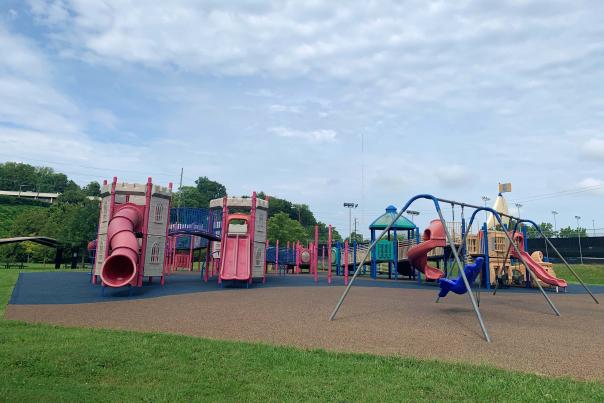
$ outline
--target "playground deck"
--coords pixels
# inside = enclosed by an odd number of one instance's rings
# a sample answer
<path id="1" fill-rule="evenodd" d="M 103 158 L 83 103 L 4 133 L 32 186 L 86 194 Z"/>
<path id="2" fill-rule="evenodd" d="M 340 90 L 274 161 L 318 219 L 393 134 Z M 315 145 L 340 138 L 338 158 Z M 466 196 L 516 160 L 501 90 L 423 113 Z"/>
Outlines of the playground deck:
<path id="1" fill-rule="evenodd" d="M 242 340 L 329 350 L 362 352 L 489 364 L 499 367 L 549 375 L 604 381 L 604 343 L 598 333 L 604 328 L 604 320 L 597 306 L 584 294 L 550 294 L 562 313 L 562 317 L 556 318 L 537 292 L 503 292 L 495 296 L 482 292 L 481 310 L 493 340 L 491 344 L 484 343 L 466 296 L 450 296 L 438 304 L 433 303 L 437 289 L 430 287 L 419 288 L 380 285 L 401 283 L 373 281 L 374 286 L 355 287 L 336 321 L 330 323 L 327 319 L 342 291 L 342 286 L 307 287 L 311 282 L 308 276 L 289 276 L 284 278 L 272 277 L 268 281 L 274 286 L 256 286 L 249 289 L 228 289 L 218 292 L 202 292 L 190 291 L 154 298 L 147 294 L 139 295 L 137 299 L 105 298 L 103 303 L 80 303 L 93 301 L 80 298 L 67 304 L 61 295 L 70 295 L 69 287 L 53 291 L 55 299 L 42 298 L 38 292 L 38 301 L 26 303 L 26 289 L 32 288 L 32 279 L 18 287 L 6 312 L 7 319 L 63 325 L 165 332 L 221 339 Z M 170 290 L 182 281 L 180 289 L 184 291 L 189 274 L 172 275 Z M 98 295 L 98 287 L 82 287 L 83 273 L 80 273 L 80 287 Z M 207 284 L 207 290 L 219 291 L 216 286 Z M 152 290 L 157 287 L 142 288 Z"/>

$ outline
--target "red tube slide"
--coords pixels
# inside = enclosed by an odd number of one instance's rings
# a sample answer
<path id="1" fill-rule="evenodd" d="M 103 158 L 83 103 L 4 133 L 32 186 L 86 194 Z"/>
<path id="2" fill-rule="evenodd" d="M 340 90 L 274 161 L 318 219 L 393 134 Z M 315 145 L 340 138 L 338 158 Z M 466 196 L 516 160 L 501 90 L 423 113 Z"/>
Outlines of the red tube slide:
<path id="1" fill-rule="evenodd" d="M 137 278 L 139 244 L 135 234 L 135 229 L 142 223 L 143 219 L 142 214 L 135 204 L 128 203 L 121 206 L 119 210 L 115 213 L 109 224 L 108 229 L 107 238 L 110 244 L 111 254 L 105 261 L 102 266 L 100 275 L 104 284 L 111 287 L 119 287 L 135 283 Z"/>
<path id="2" fill-rule="evenodd" d="M 427 280 L 435 280 L 444 277 L 444 273 L 440 270 L 429 265 L 427 256 L 428 252 L 437 247 L 444 247 L 446 244 L 446 239 L 443 226 L 440 220 L 432 220 L 428 228 L 425 229 L 422 237 L 423 242 L 409 249 L 407 255 L 411 265 L 421 271 L 425 276 Z"/>

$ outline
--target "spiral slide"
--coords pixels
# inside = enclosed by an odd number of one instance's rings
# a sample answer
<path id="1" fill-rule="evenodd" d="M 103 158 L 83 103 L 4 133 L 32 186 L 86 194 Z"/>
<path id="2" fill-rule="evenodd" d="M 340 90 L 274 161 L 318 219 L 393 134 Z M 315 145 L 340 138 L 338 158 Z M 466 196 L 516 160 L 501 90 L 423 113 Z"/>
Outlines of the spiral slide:
<path id="1" fill-rule="evenodd" d="M 432 220 L 429 227 L 424 230 L 423 237 L 423 242 L 409 249 L 407 253 L 408 258 L 412 266 L 416 268 L 422 272 L 427 280 L 436 280 L 444 277 L 444 273 L 440 270 L 429 265 L 427 256 L 428 252 L 435 248 L 446 246 L 446 241 L 444 229 L 440 220 Z"/>
<path id="2" fill-rule="evenodd" d="M 127 285 L 133 285 L 137 282 L 139 245 L 135 231 L 143 222 L 142 214 L 139 208 L 135 204 L 129 203 L 120 206 L 109 223 L 107 237 L 110 244 L 111 254 L 105 261 L 102 266 L 100 275 L 102 281 L 106 286 L 115 287 L 121 287 Z"/>

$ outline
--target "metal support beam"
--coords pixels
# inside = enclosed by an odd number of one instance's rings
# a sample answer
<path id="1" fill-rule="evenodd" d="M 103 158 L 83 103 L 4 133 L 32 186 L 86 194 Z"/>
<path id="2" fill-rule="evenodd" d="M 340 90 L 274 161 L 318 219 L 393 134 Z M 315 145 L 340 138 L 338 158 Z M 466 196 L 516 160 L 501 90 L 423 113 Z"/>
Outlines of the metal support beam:
<path id="1" fill-rule="evenodd" d="M 454 252 L 455 258 L 462 274 L 462 277 L 467 288 L 470 299 L 474 310 L 476 314 L 482 331 L 487 342 L 491 341 L 483 321 L 478 307 L 472 291 L 460 261 L 459 255 L 455 247 L 450 233 L 447 227 L 439 205 L 439 201 L 443 201 L 452 204 L 461 204 L 456 202 L 442 200 L 428 194 L 421 194 L 410 199 L 392 221 L 379 235 L 372 243 L 361 260 L 354 273 L 349 284 L 345 289 L 334 309 L 329 319 L 333 321 L 350 290 L 364 262 L 379 240 L 389 231 L 393 224 L 417 199 L 425 199 L 432 200 L 441 222 L 443 224 L 448 242 Z"/>
<path id="2" fill-rule="evenodd" d="M 545 236 L 545 235 L 539 226 L 534 222 L 527 219 L 523 219 L 516 223 L 514 229 L 514 233 L 517 229 L 517 226 L 522 222 L 526 222 L 531 224 L 540 234 L 541 236 L 546 242 L 556 253 L 566 266 L 580 283 L 587 292 L 589 294 L 596 304 L 600 303 L 591 291 L 578 275 L 575 271 L 568 263 L 553 244 L 549 238 Z"/>

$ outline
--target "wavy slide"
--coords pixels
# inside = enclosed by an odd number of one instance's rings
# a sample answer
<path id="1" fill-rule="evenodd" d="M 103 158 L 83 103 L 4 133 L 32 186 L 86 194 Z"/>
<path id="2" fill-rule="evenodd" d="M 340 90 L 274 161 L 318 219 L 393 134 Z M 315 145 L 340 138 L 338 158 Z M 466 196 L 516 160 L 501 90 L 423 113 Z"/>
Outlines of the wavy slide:
<path id="1" fill-rule="evenodd" d="M 409 249 L 407 253 L 408 258 L 412 266 L 422 272 L 427 280 L 437 280 L 444 277 L 444 273 L 440 270 L 428 264 L 427 254 L 434 248 L 446 246 L 446 241 L 444 229 L 440 220 L 432 220 L 428 228 L 425 229 L 422 237 L 423 242 Z"/>
<path id="2" fill-rule="evenodd" d="M 242 214 L 231 214 L 226 221 L 226 234 L 222 242 L 224 242 L 223 249 L 223 254 L 220 265 L 220 280 L 229 280 L 248 281 L 251 277 L 251 241 L 249 233 L 249 217 Z M 231 221 L 241 221 L 246 223 L 231 225 Z"/>
<path id="3" fill-rule="evenodd" d="M 545 283 L 553 286 L 562 287 L 567 287 L 567 283 L 565 280 L 557 278 L 548 273 L 546 269 L 534 260 L 524 249 L 524 236 L 520 233 L 516 233 L 514 236 L 514 240 L 517 241 L 518 247 L 521 256 L 528 266 L 530 270 L 534 273 L 537 278 Z M 510 245 L 510 256 L 519 259 L 519 257 L 514 248 Z"/>

